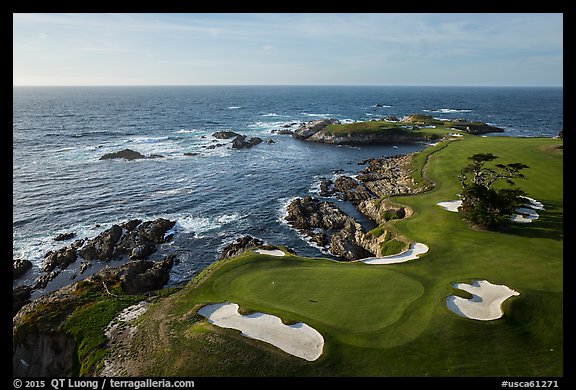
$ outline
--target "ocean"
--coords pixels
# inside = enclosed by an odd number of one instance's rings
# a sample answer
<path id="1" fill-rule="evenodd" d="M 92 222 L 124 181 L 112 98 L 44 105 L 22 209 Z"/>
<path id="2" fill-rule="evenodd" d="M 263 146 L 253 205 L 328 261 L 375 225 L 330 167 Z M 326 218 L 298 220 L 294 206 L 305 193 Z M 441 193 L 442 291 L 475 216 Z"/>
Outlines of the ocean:
<path id="1" fill-rule="evenodd" d="M 363 146 L 337 146 L 308 143 L 276 132 L 283 129 L 294 130 L 303 122 L 332 117 L 343 122 L 364 121 L 392 115 L 399 117 L 415 113 L 431 115 L 438 118 L 463 118 L 485 122 L 503 128 L 505 132 L 488 136 L 553 137 L 563 128 L 563 88 L 466 87 L 305 86 L 183 86 L 179 87 L 13 87 L 13 257 L 31 260 L 34 268 L 12 284 L 14 288 L 22 284 L 32 285 L 39 274 L 45 252 L 63 247 L 78 238 L 93 238 L 113 224 L 135 219 L 150 220 L 162 217 L 177 221 L 174 238 L 150 258 L 157 259 L 169 253 L 176 253 L 178 261 L 172 269 L 169 286 L 184 283 L 217 259 L 220 249 L 240 236 L 251 235 L 272 244 L 286 245 L 303 256 L 327 256 L 283 222 L 284 208 L 293 197 L 317 195 L 319 180 L 340 173 L 352 175 L 363 169 L 358 164 L 362 159 L 409 153 L 427 148 L 426 144 Z M 214 140 L 212 133 L 226 129 L 265 141 L 249 149 L 236 150 L 229 147 L 230 140 Z M 164 157 L 139 160 L 99 160 L 102 155 L 128 148 L 147 155 L 160 155 Z M 70 282 L 77 269 L 78 260 L 43 290 L 35 290 L 34 297 Z M 371 223 L 356 212 L 350 204 L 330 199 L 369 228 Z M 76 237 L 68 241 L 54 242 L 55 235 L 76 232 Z M 101 264 L 88 269 L 87 276 L 101 268 Z"/>

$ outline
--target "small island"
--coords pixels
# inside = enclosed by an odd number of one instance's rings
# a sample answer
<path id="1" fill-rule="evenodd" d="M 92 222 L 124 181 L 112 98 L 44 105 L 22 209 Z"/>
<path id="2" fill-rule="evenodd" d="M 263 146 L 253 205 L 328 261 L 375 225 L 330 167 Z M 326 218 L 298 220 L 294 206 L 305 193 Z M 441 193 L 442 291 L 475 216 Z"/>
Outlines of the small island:
<path id="1" fill-rule="evenodd" d="M 436 119 L 429 115 L 411 114 L 399 120 L 390 120 L 398 118 L 392 118 L 381 120 L 354 122 L 344 124 L 334 119 L 327 119 L 308 122 L 301 125 L 292 135 L 295 138 L 313 142 L 342 145 L 392 144 L 396 143 L 433 142 L 448 136 L 453 132 L 476 135 L 504 131 L 503 129 L 480 122 L 471 122 L 465 119 L 443 120 Z"/>

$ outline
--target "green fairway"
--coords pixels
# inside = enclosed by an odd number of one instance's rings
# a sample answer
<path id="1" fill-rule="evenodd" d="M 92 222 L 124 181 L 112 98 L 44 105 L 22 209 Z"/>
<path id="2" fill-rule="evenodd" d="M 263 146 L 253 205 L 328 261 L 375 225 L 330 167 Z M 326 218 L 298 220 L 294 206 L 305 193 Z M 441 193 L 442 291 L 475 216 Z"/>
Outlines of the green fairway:
<path id="1" fill-rule="evenodd" d="M 409 218 L 387 222 L 408 239 L 429 245 L 430 251 L 417 260 L 391 265 L 369 265 L 359 262 L 347 263 L 289 255 L 282 257 L 262 255 L 251 252 L 214 264 L 180 291 L 154 305 L 142 318 L 149 319 L 142 329 L 161 338 L 163 347 L 150 352 L 150 362 L 157 365 L 159 361 L 169 366 L 152 372 L 176 375 L 268 375 L 436 376 L 563 376 L 563 153 L 555 148 L 561 141 L 551 139 L 466 136 L 459 140 L 423 151 L 418 157 L 425 179 L 434 183 L 434 189 L 417 195 L 394 197 L 393 202 L 407 205 L 415 211 Z M 494 163 L 522 162 L 530 167 L 525 170 L 526 179 L 516 182 L 529 196 L 543 203 L 546 210 L 538 210 L 539 218 L 529 224 L 513 224 L 501 231 L 473 230 L 459 215 L 437 206 L 436 202 L 455 200 L 461 188 L 456 175 L 469 162 L 467 158 L 476 153 L 491 153 L 499 157 Z M 239 336 L 237 331 L 218 328 L 193 315 L 203 304 L 226 301 L 238 303 L 243 310 L 263 312 L 279 316 L 286 323 L 303 321 L 317 330 L 325 337 L 324 353 L 316 362 L 305 362 L 261 343 Z M 450 286 L 456 282 L 470 282 L 476 279 L 484 279 L 496 284 L 503 284 L 521 293 L 503 303 L 504 316 L 498 320 L 482 321 L 463 318 L 448 310 L 445 301 L 448 295 L 471 296 Z M 176 350 L 179 354 L 178 364 L 171 362 Z M 183 350 L 194 357 L 182 359 Z"/>

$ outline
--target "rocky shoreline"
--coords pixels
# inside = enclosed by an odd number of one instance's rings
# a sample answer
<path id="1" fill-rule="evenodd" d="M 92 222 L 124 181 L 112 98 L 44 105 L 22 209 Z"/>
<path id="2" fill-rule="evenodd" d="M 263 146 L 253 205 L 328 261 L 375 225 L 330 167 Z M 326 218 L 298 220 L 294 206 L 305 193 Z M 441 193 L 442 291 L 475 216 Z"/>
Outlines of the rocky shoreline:
<path id="1" fill-rule="evenodd" d="M 286 209 L 285 221 L 318 246 L 333 255 L 344 260 L 359 260 L 367 257 L 388 255 L 389 243 L 392 239 L 400 250 L 408 246 L 410 242 L 391 231 L 380 227 L 368 233 L 354 218 L 349 216 L 332 203 L 308 196 L 293 199 Z M 417 186 L 411 176 L 410 162 L 413 155 L 401 155 L 366 160 L 359 163 L 368 166 L 355 178 L 343 175 L 334 180 L 327 179 L 321 180 L 319 196 L 332 197 L 351 202 L 361 214 L 380 225 L 392 219 L 401 219 L 411 215 L 412 210 L 404 206 L 395 204 L 388 199 L 391 196 L 403 194 L 416 194 L 429 188 L 425 186 Z"/>
<path id="2" fill-rule="evenodd" d="M 74 279 L 83 274 L 95 261 L 108 263 L 112 260 L 119 260 L 123 258 L 130 260 L 144 260 L 157 251 L 157 245 L 167 242 L 173 237 L 169 232 L 174 226 L 176 222 L 161 218 L 151 221 L 131 220 L 119 225 L 115 224 L 92 239 L 79 239 L 55 251 L 49 251 L 45 254 L 41 270 L 42 274 L 37 278 L 31 286 L 22 285 L 13 290 L 13 311 L 15 315 L 22 306 L 30 302 L 31 295 L 34 290 L 45 289 L 51 281 L 55 279 L 61 272 L 80 259 L 77 273 L 71 275 Z M 21 277 L 32 267 L 32 263 L 25 259 L 13 259 L 13 280 Z M 70 239 L 74 237 L 76 233 L 67 233 L 66 237 Z M 60 235 L 53 240 L 61 242 L 64 236 Z"/>
<path id="3" fill-rule="evenodd" d="M 158 250 L 158 245 L 168 242 L 172 237 L 171 230 L 177 222 L 159 218 L 152 221 L 132 220 L 113 225 L 92 239 L 77 239 L 57 250 L 47 252 L 44 257 L 41 276 L 30 286 L 23 285 L 13 290 L 13 374 L 17 376 L 64 376 L 72 374 L 75 356 L 78 352 L 78 339 L 72 336 L 68 329 L 70 316 L 79 315 L 76 307 L 87 308 L 99 305 L 110 305 L 116 308 L 111 314 L 115 314 L 127 305 L 145 299 L 145 294 L 161 289 L 168 280 L 171 267 L 177 259 L 171 253 L 156 262 L 147 259 Z M 286 222 L 317 245 L 343 261 L 351 261 L 374 256 L 385 256 L 409 247 L 410 242 L 383 225 L 388 220 L 405 218 L 413 213 L 410 209 L 389 200 L 391 196 L 418 193 L 429 188 L 412 180 L 411 154 L 369 159 L 359 162 L 365 168 L 353 177 L 341 175 L 334 180 L 324 179 L 320 184 L 320 196 L 324 198 L 334 197 L 351 203 L 364 215 L 380 226 L 367 233 L 360 223 L 329 201 L 307 196 L 294 198 L 286 208 Z M 125 259 L 126 263 L 114 268 L 108 267 L 34 300 L 30 299 L 32 291 L 45 288 L 60 272 L 80 259 L 80 265 L 74 278 L 83 274 L 95 261 L 108 264 L 112 260 Z M 247 235 L 227 245 L 219 255 L 218 260 L 236 256 L 247 250 L 258 248 L 276 249 L 257 238 Z M 232 139 L 232 148 L 249 148 L 262 142 L 259 138 L 249 138 L 231 131 L 212 134 L 217 139 Z M 311 121 L 305 129 L 294 133 L 295 137 L 322 143 L 318 137 L 309 139 L 320 132 L 324 125 L 334 121 Z M 33 266 L 26 259 L 14 259 L 13 264 L 13 278 L 19 278 Z M 149 158 L 128 150 L 107 158 L 132 159 Z M 56 241 L 75 239 L 75 232 L 70 232 L 54 237 Z"/>

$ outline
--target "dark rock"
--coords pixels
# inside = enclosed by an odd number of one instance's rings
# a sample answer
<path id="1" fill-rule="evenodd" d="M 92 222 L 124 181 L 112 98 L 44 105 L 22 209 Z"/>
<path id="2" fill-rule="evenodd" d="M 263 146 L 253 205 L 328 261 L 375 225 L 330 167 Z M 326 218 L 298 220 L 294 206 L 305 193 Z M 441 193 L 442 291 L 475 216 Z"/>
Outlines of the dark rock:
<path id="1" fill-rule="evenodd" d="M 264 141 L 260 138 L 258 137 L 254 137 L 252 138 L 251 138 L 247 141 L 250 143 L 254 146 L 255 145 L 257 145 L 263 142 Z"/>
<path id="2" fill-rule="evenodd" d="M 323 232 L 315 233 L 312 232 L 311 237 L 312 241 L 317 245 L 321 247 L 325 247 L 329 242 L 327 235 Z"/>
<path id="3" fill-rule="evenodd" d="M 272 144 L 276 142 L 272 139 L 268 139 L 267 142 L 268 144 Z"/>
<path id="4" fill-rule="evenodd" d="M 126 264 L 126 268 L 124 274 L 120 277 L 122 290 L 131 295 L 144 293 L 162 288 L 169 278 L 169 272 L 174 263 L 175 255 L 170 255 L 157 262 L 147 261 L 132 261 Z"/>
<path id="5" fill-rule="evenodd" d="M 138 230 L 141 237 L 153 243 L 157 243 L 157 244 L 165 242 L 165 233 L 172 229 L 177 222 L 162 218 L 155 219 L 157 220 L 143 222 L 140 226 Z"/>
<path id="6" fill-rule="evenodd" d="M 32 289 L 30 286 L 22 285 L 13 289 L 13 316 L 15 316 L 20 309 L 26 304 L 30 303 L 30 297 Z"/>
<path id="7" fill-rule="evenodd" d="M 182 154 L 185 156 L 195 156 L 199 155 L 199 153 L 195 152 L 186 152 Z"/>
<path id="8" fill-rule="evenodd" d="M 16 259 L 14 260 L 13 261 L 13 279 L 17 279 L 18 278 L 24 274 L 30 269 L 32 268 L 32 262 L 28 260 L 22 259 Z"/>
<path id="9" fill-rule="evenodd" d="M 77 233 L 71 232 L 68 233 L 64 233 L 57 235 L 54 239 L 54 241 L 63 241 L 68 240 L 75 237 Z"/>
<path id="10" fill-rule="evenodd" d="M 294 131 L 292 130 L 284 129 L 281 129 L 276 131 L 276 133 L 280 135 L 293 135 L 294 133 Z"/>
<path id="11" fill-rule="evenodd" d="M 241 135 L 237 133 L 232 131 L 219 131 L 212 134 L 213 137 L 219 139 L 230 139 L 236 137 Z"/>
<path id="12" fill-rule="evenodd" d="M 395 115 L 389 115 L 385 117 L 385 120 L 388 121 L 392 121 L 396 122 L 399 121 L 399 117 L 398 119 Z"/>
<path id="13" fill-rule="evenodd" d="M 106 230 L 95 238 L 90 240 L 80 249 L 79 253 L 85 260 L 99 260 L 108 261 L 113 259 L 115 246 L 122 235 L 123 229 L 118 225 L 113 225 L 112 227 Z"/>
<path id="14" fill-rule="evenodd" d="M 163 158 L 166 156 L 157 154 L 151 154 L 148 158 L 152 159 L 157 158 Z"/>
<path id="15" fill-rule="evenodd" d="M 57 266 L 62 270 L 67 268 L 70 264 L 76 261 L 77 257 L 77 249 L 73 246 L 68 246 L 55 251 L 51 251 L 47 252 L 44 258 L 44 262 L 43 269 L 44 272 L 51 272 Z"/>
<path id="16" fill-rule="evenodd" d="M 285 220 L 292 226 L 307 236 L 314 242 L 320 246 L 325 246 L 330 242 L 329 253 L 347 260 L 357 259 L 373 255 L 363 248 L 361 240 L 365 235 L 365 233 L 360 225 L 351 217 L 347 215 L 336 206 L 329 202 L 322 202 L 309 196 L 295 199 L 287 206 Z"/>
<path id="17" fill-rule="evenodd" d="M 55 270 L 48 273 L 46 273 L 38 277 L 32 287 L 32 289 L 42 289 L 46 288 L 46 287 L 50 281 L 60 274 L 61 270 Z"/>
<path id="18" fill-rule="evenodd" d="M 89 261 L 83 261 L 80 263 L 79 270 L 79 274 L 83 274 L 87 269 L 88 268 L 92 266 L 92 263 Z"/>
<path id="19" fill-rule="evenodd" d="M 142 220 L 138 219 L 133 219 L 135 220 L 130 220 L 126 222 L 121 224 L 120 227 L 127 230 L 129 232 L 134 231 L 142 222 Z"/>
<path id="20" fill-rule="evenodd" d="M 258 137 L 254 137 L 249 139 L 244 135 L 240 135 L 233 139 L 232 144 L 232 148 L 237 149 L 251 148 L 253 146 L 258 144 L 262 142 L 262 139 Z"/>
<path id="21" fill-rule="evenodd" d="M 335 180 L 334 185 L 334 193 L 340 196 L 344 201 L 350 201 L 355 204 L 359 203 L 361 201 L 369 199 L 374 198 L 374 197 L 366 188 L 362 183 L 357 181 L 350 177 L 346 176 L 340 176 Z"/>
<path id="22" fill-rule="evenodd" d="M 155 246 L 149 242 L 145 242 L 145 243 L 138 245 L 131 250 L 129 258 L 130 260 L 145 259 L 157 250 Z"/>
<path id="23" fill-rule="evenodd" d="M 247 235 L 237 239 L 232 243 L 225 246 L 220 254 L 218 259 L 220 260 L 237 256 L 246 251 L 253 248 L 259 247 L 265 244 L 262 240 L 253 237 L 249 235 Z"/>
<path id="24" fill-rule="evenodd" d="M 77 348 L 73 336 L 55 331 L 47 331 L 38 332 L 31 332 L 27 334 L 13 346 L 13 376 L 18 377 L 63 377 L 72 376 L 74 367 Z"/>
<path id="25" fill-rule="evenodd" d="M 334 184 L 332 180 L 328 179 L 325 179 L 321 180 L 320 185 L 319 195 L 323 197 L 328 197 L 334 195 Z"/>
<path id="26" fill-rule="evenodd" d="M 111 159 L 118 159 L 122 158 L 128 160 L 142 159 L 146 157 L 140 153 L 129 149 L 125 149 L 118 152 L 108 153 L 100 157 L 100 160 Z"/>
<path id="27" fill-rule="evenodd" d="M 331 236 L 329 249 L 330 253 L 348 260 L 356 260 L 372 256 L 374 255 L 357 244 L 355 237 L 355 231 L 351 231 L 347 229 L 343 229 Z"/>

